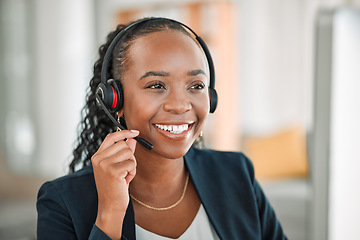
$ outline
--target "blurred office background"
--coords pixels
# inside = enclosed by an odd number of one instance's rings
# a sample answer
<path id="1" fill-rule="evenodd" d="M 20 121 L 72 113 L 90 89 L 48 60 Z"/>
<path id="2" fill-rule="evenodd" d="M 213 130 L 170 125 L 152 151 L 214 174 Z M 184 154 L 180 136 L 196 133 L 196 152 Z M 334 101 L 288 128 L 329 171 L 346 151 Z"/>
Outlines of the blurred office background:
<path id="1" fill-rule="evenodd" d="M 204 136 L 207 146 L 215 149 L 243 151 L 253 160 L 257 177 L 274 207 L 288 237 L 293 240 L 360 239 L 360 191 L 357 185 L 360 181 L 360 159 L 356 151 L 360 146 L 360 98 L 358 93 L 360 86 L 360 1 L 338 0 L 205 0 L 201 1 L 151 0 L 0 0 L 0 235 L 0 240 L 36 239 L 36 211 L 35 206 L 37 190 L 43 182 L 68 173 L 67 166 L 70 160 L 87 86 L 92 73 L 92 65 L 98 58 L 97 49 L 104 41 L 108 32 L 118 24 L 146 16 L 161 16 L 173 18 L 185 23 L 197 32 L 207 42 L 214 59 L 216 70 L 216 86 L 219 96 L 218 110 L 209 118 Z"/>

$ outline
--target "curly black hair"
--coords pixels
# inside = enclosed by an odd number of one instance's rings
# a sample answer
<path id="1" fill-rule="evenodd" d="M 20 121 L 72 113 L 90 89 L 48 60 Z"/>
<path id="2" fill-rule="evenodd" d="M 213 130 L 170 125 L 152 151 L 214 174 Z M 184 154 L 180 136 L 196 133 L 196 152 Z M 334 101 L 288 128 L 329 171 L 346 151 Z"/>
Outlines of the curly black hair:
<path id="1" fill-rule="evenodd" d="M 86 97 L 86 102 L 81 112 L 81 121 L 78 127 L 78 136 L 75 149 L 73 151 L 73 157 L 69 167 L 70 173 L 74 172 L 77 167 L 82 163 L 82 167 L 86 166 L 91 164 L 91 158 L 99 148 L 102 142 L 107 135 L 115 130 L 115 126 L 111 120 L 106 115 L 96 104 L 95 93 L 98 86 L 101 81 L 100 75 L 103 61 L 106 51 L 116 35 L 128 26 L 134 22 L 132 22 L 127 25 L 118 25 L 116 29 L 108 35 L 106 43 L 100 46 L 99 51 L 100 58 L 95 62 L 93 70 L 93 76 L 90 82 Z M 150 21 L 145 21 L 130 28 L 123 36 L 117 44 L 113 52 L 113 56 L 109 65 L 108 76 L 112 76 L 116 80 L 121 81 L 121 72 L 127 69 L 128 59 L 126 56 L 127 51 L 133 42 L 139 37 L 150 33 L 168 30 L 177 30 L 192 38 L 196 42 L 191 36 L 180 24 L 165 18 L 157 18 Z M 113 113 L 114 117 L 117 113 Z"/>

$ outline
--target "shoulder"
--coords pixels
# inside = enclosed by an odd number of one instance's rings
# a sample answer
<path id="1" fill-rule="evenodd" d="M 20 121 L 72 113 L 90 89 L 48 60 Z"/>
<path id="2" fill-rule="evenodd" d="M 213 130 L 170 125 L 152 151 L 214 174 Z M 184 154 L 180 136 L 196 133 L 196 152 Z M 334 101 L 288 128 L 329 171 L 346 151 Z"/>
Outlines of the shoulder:
<path id="1" fill-rule="evenodd" d="M 78 183 L 82 183 L 80 182 L 86 181 L 93 178 L 93 171 L 92 166 L 87 166 L 75 172 L 58 178 L 51 181 L 50 182 L 55 185 L 62 185 L 67 184 L 70 182 L 72 183 L 70 184 Z"/>
<path id="2" fill-rule="evenodd" d="M 56 179 L 48 182 L 44 183 L 39 190 L 38 195 L 38 199 L 37 204 L 46 204 L 52 202 L 57 204 L 70 211 L 79 207 L 79 205 L 84 206 L 84 202 L 86 202 L 85 206 L 86 205 L 92 205 L 96 204 L 97 199 L 97 195 L 96 188 L 92 167 L 88 166 L 76 172 Z"/>
<path id="3" fill-rule="evenodd" d="M 37 203 L 38 219 L 38 235 L 43 237 L 41 239 L 50 239 L 46 236 L 66 236 L 62 234 L 74 234 L 75 231 L 78 236 L 89 236 L 91 229 L 96 217 L 97 203 L 97 196 L 96 187 L 93 175 L 92 167 L 86 167 L 81 170 L 72 174 L 44 183 L 41 187 L 38 193 Z"/>
<path id="4" fill-rule="evenodd" d="M 40 191 L 44 189 L 51 191 L 51 189 L 58 191 L 60 193 L 73 194 L 73 193 L 85 188 L 86 190 L 90 190 L 93 186 L 93 184 L 95 184 L 92 167 L 88 166 L 76 172 L 44 183 L 40 189 Z"/>

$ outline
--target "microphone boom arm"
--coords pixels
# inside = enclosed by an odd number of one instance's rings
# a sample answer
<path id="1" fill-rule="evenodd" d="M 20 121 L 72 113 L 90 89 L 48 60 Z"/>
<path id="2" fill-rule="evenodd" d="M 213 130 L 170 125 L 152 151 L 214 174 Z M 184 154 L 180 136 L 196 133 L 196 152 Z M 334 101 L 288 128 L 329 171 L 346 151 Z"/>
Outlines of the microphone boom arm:
<path id="1" fill-rule="evenodd" d="M 96 95 L 96 101 L 99 106 L 106 114 L 115 125 L 122 130 L 128 130 L 120 124 L 111 114 L 102 101 L 98 95 Z M 153 149 L 153 145 L 146 140 L 142 138 L 138 137 L 133 138 L 140 144 L 146 148 L 146 149 L 151 150 Z"/>

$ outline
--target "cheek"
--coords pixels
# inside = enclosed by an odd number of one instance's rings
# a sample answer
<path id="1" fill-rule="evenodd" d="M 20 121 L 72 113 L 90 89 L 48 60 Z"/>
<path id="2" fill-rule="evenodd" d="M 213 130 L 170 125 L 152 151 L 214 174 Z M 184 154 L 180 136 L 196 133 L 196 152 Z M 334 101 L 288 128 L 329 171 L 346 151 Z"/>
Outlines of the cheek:
<path id="1" fill-rule="evenodd" d="M 210 106 L 209 99 L 208 95 L 203 95 L 205 96 L 200 99 L 197 99 L 197 101 L 194 101 L 193 106 L 196 111 L 197 115 L 199 119 L 199 121 L 204 121 L 207 117 L 209 113 L 210 109 Z"/>
<path id="2" fill-rule="evenodd" d="M 158 108 L 157 103 L 148 99 L 144 99 L 140 94 L 132 93 L 133 94 L 125 95 L 124 97 L 125 101 L 124 102 L 124 109 L 123 107 L 125 119 L 127 123 L 128 128 L 131 129 L 130 128 L 138 130 L 144 130 L 146 123 L 149 123 L 151 118 L 155 115 L 156 111 Z"/>

